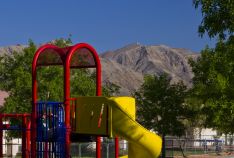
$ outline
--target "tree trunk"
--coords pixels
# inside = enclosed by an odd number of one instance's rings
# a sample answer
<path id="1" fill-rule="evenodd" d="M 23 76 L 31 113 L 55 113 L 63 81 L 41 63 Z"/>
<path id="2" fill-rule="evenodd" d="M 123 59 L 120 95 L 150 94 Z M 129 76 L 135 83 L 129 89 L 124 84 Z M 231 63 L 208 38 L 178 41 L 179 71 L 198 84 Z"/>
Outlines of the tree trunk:
<path id="1" fill-rule="evenodd" d="M 165 136 L 166 135 L 162 134 L 162 152 L 161 157 L 164 158 L 166 157 L 166 149 Z"/>
<path id="2" fill-rule="evenodd" d="M 181 144 L 181 139 L 179 137 L 179 146 L 181 151 L 184 158 L 186 157 L 184 153 L 183 148 Z M 184 143 L 185 145 L 185 141 L 184 139 Z M 184 146 L 184 145 L 183 144 L 183 146 Z"/>
<path id="3" fill-rule="evenodd" d="M 225 145 L 227 145 L 227 134 L 225 134 Z"/>

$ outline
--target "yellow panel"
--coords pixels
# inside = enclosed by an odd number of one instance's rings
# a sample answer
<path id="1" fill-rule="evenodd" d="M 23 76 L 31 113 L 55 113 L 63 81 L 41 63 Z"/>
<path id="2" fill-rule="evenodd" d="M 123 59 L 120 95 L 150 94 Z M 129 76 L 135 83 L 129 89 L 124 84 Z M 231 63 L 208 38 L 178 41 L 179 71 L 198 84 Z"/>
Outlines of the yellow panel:
<path id="1" fill-rule="evenodd" d="M 110 111 L 107 102 L 107 98 L 103 97 L 78 97 L 76 103 L 76 128 L 74 132 L 77 133 L 81 134 L 100 135 L 109 135 L 110 131 L 108 130 L 109 125 L 108 124 L 110 123 L 108 119 L 109 111 Z"/>

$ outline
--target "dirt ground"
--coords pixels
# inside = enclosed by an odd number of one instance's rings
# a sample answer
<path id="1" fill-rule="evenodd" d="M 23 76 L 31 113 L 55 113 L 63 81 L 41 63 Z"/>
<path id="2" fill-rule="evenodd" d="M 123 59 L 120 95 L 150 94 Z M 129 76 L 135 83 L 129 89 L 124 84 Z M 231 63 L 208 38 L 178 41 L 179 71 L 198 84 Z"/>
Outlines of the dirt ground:
<path id="1" fill-rule="evenodd" d="M 196 155 L 186 156 L 185 158 L 234 158 L 234 153 L 226 152 L 222 153 L 218 154 L 220 155 L 214 154 L 210 154 Z M 182 156 L 176 156 L 173 158 L 184 158 Z"/>

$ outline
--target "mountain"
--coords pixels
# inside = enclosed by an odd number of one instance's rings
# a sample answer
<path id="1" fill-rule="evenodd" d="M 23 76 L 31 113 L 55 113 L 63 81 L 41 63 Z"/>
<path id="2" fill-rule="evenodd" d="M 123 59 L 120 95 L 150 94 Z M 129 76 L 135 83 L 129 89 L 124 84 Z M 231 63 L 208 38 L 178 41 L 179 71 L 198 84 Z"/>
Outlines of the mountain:
<path id="1" fill-rule="evenodd" d="M 6 92 L 2 91 L 0 91 L 0 106 L 2 106 L 4 102 L 4 98 L 8 97 L 8 94 Z"/>
<path id="2" fill-rule="evenodd" d="M 120 95 L 130 95 L 134 90 L 138 89 L 143 82 L 144 75 L 148 74 L 152 74 L 159 75 L 163 73 L 167 73 L 171 78 L 173 82 L 177 82 L 181 80 L 188 86 L 190 87 L 192 83 L 191 81 L 193 76 L 191 69 L 188 63 L 188 59 L 191 58 L 195 59 L 200 55 L 198 54 L 186 49 L 176 48 L 171 48 L 167 46 L 163 45 L 155 45 L 147 46 L 136 43 L 137 44 L 131 44 L 119 49 L 112 51 L 108 51 L 101 54 L 100 55 L 102 66 L 102 78 L 103 84 L 110 82 L 120 86 Z M 0 47 L 0 55 L 4 53 L 11 53 L 14 51 L 20 52 L 26 46 L 18 45 L 16 46 Z M 4 98 L 7 94 L 0 91 L 0 106 L 2 103 Z"/>
<path id="3" fill-rule="evenodd" d="M 119 95 L 128 95 L 142 84 L 143 79 L 143 75 L 141 73 L 137 72 L 130 68 L 120 64 L 117 62 L 113 60 L 104 58 L 101 58 L 102 70 L 102 78 L 103 84 L 110 82 L 111 82 L 121 87 Z"/>
<path id="4" fill-rule="evenodd" d="M 147 74 L 152 74 L 159 75 L 163 73 L 167 73 L 171 78 L 173 82 L 177 82 L 182 80 L 186 85 L 190 87 L 192 83 L 193 74 L 190 67 L 188 63 L 188 59 L 191 58 L 195 59 L 200 55 L 198 54 L 186 49 L 175 48 L 171 48 L 167 46 L 163 45 L 150 46 L 146 46 L 138 44 L 131 44 L 119 49 L 113 51 L 109 51 L 101 54 L 102 61 L 103 69 L 103 81 L 108 80 L 122 87 L 120 95 L 125 94 L 129 95 L 132 90 L 138 89 L 143 82 L 143 76 Z"/>
<path id="5" fill-rule="evenodd" d="M 23 50 L 26 46 L 25 45 L 21 45 L 17 44 L 19 45 L 15 45 L 4 47 L 0 47 L 0 55 L 5 54 L 12 54 L 14 52 L 19 52 Z"/>

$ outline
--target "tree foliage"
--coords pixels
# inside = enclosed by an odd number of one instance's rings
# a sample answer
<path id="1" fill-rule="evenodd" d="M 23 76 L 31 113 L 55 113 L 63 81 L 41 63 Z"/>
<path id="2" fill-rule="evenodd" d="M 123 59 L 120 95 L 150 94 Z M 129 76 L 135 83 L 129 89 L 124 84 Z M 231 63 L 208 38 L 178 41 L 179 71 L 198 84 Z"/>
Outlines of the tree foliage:
<path id="1" fill-rule="evenodd" d="M 28 45 L 28 47 L 24 48 L 22 52 L 13 52 L 13 54 L 5 54 L 0 57 L 0 89 L 4 91 L 8 92 L 9 96 L 5 101 L 2 111 L 8 113 L 14 113 L 31 112 L 31 92 L 32 88 L 31 86 L 32 82 L 31 75 L 31 65 L 34 54 L 37 48 L 31 39 Z M 62 67 L 49 66 L 51 67 L 39 67 L 37 72 L 38 88 L 38 100 L 42 100 L 63 101 L 63 72 Z M 91 96 L 95 95 L 95 74 L 87 69 L 76 69 L 71 71 L 71 97 L 82 96 Z M 70 38 L 66 39 L 61 38 L 52 42 L 57 46 L 62 47 L 68 46 L 72 44 Z M 118 86 L 112 83 L 110 83 L 109 87 L 103 87 L 103 95 L 109 95 L 112 93 L 118 93 L 118 88 L 110 89 Z"/>
<path id="2" fill-rule="evenodd" d="M 201 53 L 201 57 L 199 57 L 197 61 L 190 60 L 190 64 L 195 75 L 193 79 L 194 85 L 192 90 L 195 97 L 199 99 L 202 104 L 200 105 L 201 109 L 201 113 L 204 117 L 204 126 L 213 128 L 223 133 L 228 134 L 228 133 L 233 134 L 234 132 L 233 124 L 234 120 L 233 109 L 234 111 L 234 80 L 234 53 L 233 55 L 234 47 L 234 38 L 233 34 L 234 28 L 234 1 L 230 0 L 194 0 L 195 7 L 197 8 L 201 7 L 203 18 L 201 25 L 199 27 L 199 32 L 202 36 L 206 31 L 211 38 L 218 36 L 220 41 L 216 45 L 215 49 L 205 48 Z"/>
<path id="3" fill-rule="evenodd" d="M 4 112 L 29 112 L 29 108 L 31 105 L 31 64 L 34 53 L 36 51 L 36 47 L 34 43 L 31 41 L 29 41 L 29 46 L 22 51 L 24 52 L 13 52 L 13 54 L 5 54 L 1 56 L 0 65 L 0 89 L 5 91 L 8 92 L 9 96 L 5 101 L 4 108 Z"/>
<path id="4" fill-rule="evenodd" d="M 233 34 L 234 28 L 234 1 L 232 0 L 193 0 L 193 2 L 195 6 L 195 8 L 200 8 L 203 16 L 203 19 L 200 25 L 198 30 L 201 36 L 206 32 L 208 33 L 209 37 L 214 38 L 217 34 L 220 39 L 225 39 L 227 35 L 230 36 L 234 35 Z"/>
<path id="5" fill-rule="evenodd" d="M 200 107 L 204 122 L 203 121 L 205 127 L 210 127 L 216 129 L 221 132 L 226 134 L 230 133 L 233 134 L 234 132 L 233 124 L 234 120 L 233 109 L 234 111 L 234 104 L 233 100 L 234 96 L 234 85 L 233 81 L 234 77 L 234 53 L 233 55 L 234 47 L 234 38 L 233 34 L 234 28 L 234 0 L 194 0 L 193 2 L 196 8 L 201 8 L 203 19 L 199 28 L 200 36 L 207 32 L 210 38 L 219 37 L 219 40 L 214 49 L 206 48 L 201 52 L 201 56 L 195 61 L 190 60 L 190 64 L 195 75 L 193 79 L 194 85 L 192 90 L 193 96 L 200 100 Z"/>
<path id="6" fill-rule="evenodd" d="M 193 89 L 193 94 L 202 101 L 202 112 L 205 117 L 204 124 L 205 126 L 214 128 L 224 133 L 232 133 L 233 135 L 234 129 L 234 116 L 233 112 L 234 108 L 234 51 L 234 38 L 230 37 L 226 42 L 221 41 L 217 43 L 216 48 L 212 49 L 208 48 L 204 49 L 201 53 L 201 57 L 198 58 L 197 61 L 190 60 L 190 64 L 194 73 L 194 77 L 193 80 L 194 84 Z"/>
<path id="7" fill-rule="evenodd" d="M 183 124 L 183 120 L 190 114 L 187 107 L 184 103 L 185 98 L 187 94 L 186 86 L 181 82 L 176 83 L 174 84 L 170 84 L 170 80 L 166 74 L 165 74 L 158 77 L 154 75 L 155 76 L 145 76 L 144 82 L 138 91 L 135 92 L 135 95 L 138 107 L 138 114 L 139 118 L 138 119 L 146 128 L 151 129 L 160 133 L 160 134 L 167 135 L 167 134 L 180 136 L 184 134 L 185 129 L 185 125 Z"/>

